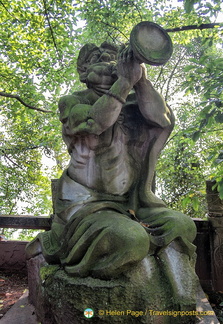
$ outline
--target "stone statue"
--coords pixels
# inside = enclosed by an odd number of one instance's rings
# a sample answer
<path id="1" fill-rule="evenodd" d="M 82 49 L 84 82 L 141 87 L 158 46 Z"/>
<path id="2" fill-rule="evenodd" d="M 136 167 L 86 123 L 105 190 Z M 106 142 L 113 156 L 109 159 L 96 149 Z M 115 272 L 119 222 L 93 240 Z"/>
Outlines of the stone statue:
<path id="1" fill-rule="evenodd" d="M 81 81 L 86 84 L 87 89 L 62 97 L 59 102 L 60 119 L 63 125 L 62 134 L 71 158 L 70 163 L 59 181 L 55 217 L 53 221 L 51 231 L 39 234 L 35 240 L 28 245 L 26 254 L 29 258 L 41 253 L 49 264 L 60 264 L 68 275 L 83 277 L 90 276 L 103 279 L 116 278 L 149 255 L 156 255 L 173 241 L 177 250 L 191 257 L 195 250 L 193 243 L 196 233 L 194 222 L 187 216 L 177 211 L 168 209 L 162 200 L 154 195 L 153 184 L 156 161 L 174 125 L 174 115 L 146 76 L 145 66 L 136 58 L 132 46 L 123 48 L 105 42 L 99 46 L 87 44 L 81 49 L 77 61 L 77 67 Z"/>
<path id="2" fill-rule="evenodd" d="M 26 246 L 28 269 L 30 300 L 35 305 L 38 318 L 44 324 L 85 323 L 84 311 L 89 310 L 94 316 L 91 323 L 135 323 L 190 324 L 196 321 L 195 309 L 203 299 L 200 286 L 194 270 L 195 248 L 193 241 L 196 235 L 195 225 L 192 219 L 182 213 L 168 208 L 154 193 L 154 176 L 157 159 L 174 126 L 174 115 L 146 76 L 146 70 L 142 62 L 155 65 L 164 64 L 169 58 L 172 52 L 171 42 L 165 32 L 156 23 L 142 22 L 134 27 L 130 37 L 130 46 L 118 46 L 105 42 L 98 46 L 94 44 L 86 44 L 80 51 L 77 61 L 77 68 L 81 81 L 86 84 L 87 89 L 62 97 L 59 102 L 60 119 L 62 123 L 62 134 L 70 155 L 70 163 L 58 182 L 55 212 L 50 231 L 41 233 Z"/>

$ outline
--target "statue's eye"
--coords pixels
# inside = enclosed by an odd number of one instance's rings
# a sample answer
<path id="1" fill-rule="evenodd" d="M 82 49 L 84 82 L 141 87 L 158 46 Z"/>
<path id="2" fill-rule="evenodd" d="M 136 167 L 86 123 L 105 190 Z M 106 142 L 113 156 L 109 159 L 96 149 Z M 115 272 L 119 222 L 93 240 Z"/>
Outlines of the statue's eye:
<path id="1" fill-rule="evenodd" d="M 116 60 L 116 56 L 114 54 L 110 54 L 111 61 L 115 61 Z"/>
<path id="2" fill-rule="evenodd" d="M 97 62 L 99 57 L 99 55 L 95 54 L 91 57 L 90 63 L 92 64 Z"/>
<path id="3" fill-rule="evenodd" d="M 100 61 L 105 62 L 110 62 L 111 60 L 110 54 L 107 52 L 103 52 L 100 57 Z"/>

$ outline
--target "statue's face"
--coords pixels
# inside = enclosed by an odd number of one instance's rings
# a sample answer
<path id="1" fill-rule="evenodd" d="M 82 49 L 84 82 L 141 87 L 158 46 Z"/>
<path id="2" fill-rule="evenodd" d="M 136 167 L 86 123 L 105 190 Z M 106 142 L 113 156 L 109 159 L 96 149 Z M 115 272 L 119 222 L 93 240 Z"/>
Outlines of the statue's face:
<path id="1" fill-rule="evenodd" d="M 102 62 L 116 62 L 117 58 L 117 53 L 108 48 L 100 48 L 96 51 L 92 52 L 92 53 L 89 58 L 91 64 Z"/>
<path id="2" fill-rule="evenodd" d="M 109 49 L 104 48 L 102 49 L 100 48 L 99 50 L 92 52 L 92 53 L 89 58 L 89 65 L 86 72 L 87 76 L 86 79 L 86 83 L 88 87 L 88 88 L 92 88 L 99 91 L 105 89 L 103 90 L 108 90 L 117 79 L 116 68 L 116 57 L 117 53 Z"/>

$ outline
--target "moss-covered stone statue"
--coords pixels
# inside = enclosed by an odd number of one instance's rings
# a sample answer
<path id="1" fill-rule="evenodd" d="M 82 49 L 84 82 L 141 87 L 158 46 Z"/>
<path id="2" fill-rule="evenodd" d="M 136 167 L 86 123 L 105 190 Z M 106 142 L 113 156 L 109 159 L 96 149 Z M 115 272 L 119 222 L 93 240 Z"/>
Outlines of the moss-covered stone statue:
<path id="1" fill-rule="evenodd" d="M 158 156 L 174 127 L 174 117 L 172 112 L 147 78 L 144 65 L 135 57 L 132 47 L 120 48 L 105 42 L 99 46 L 87 44 L 80 50 L 77 66 L 81 81 L 86 84 L 87 89 L 62 97 L 59 102 L 60 119 L 63 126 L 62 134 L 71 158 L 70 163 L 59 181 L 55 214 L 50 232 L 41 233 L 27 248 L 27 257 L 31 258 L 41 253 L 49 264 L 59 264 L 68 275 L 74 277 L 91 277 L 106 280 L 120 277 L 148 256 L 156 257 L 171 244 L 172 249 L 185 256 L 189 260 L 195 250 L 193 243 L 196 233 L 194 222 L 187 216 L 177 211 L 168 209 L 164 202 L 153 194 L 153 183 L 155 166 Z M 179 261 L 168 255 L 164 268 L 168 269 Z M 170 282 L 173 276 L 180 282 L 179 274 L 167 270 Z M 180 271 L 187 266 L 183 264 Z"/>

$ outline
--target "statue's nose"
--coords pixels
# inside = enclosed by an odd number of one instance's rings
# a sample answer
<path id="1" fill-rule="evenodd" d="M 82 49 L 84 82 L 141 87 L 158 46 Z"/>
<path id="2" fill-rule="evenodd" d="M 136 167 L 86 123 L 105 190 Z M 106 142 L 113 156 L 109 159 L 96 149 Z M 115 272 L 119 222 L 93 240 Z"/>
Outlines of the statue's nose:
<path id="1" fill-rule="evenodd" d="M 84 138 L 81 137 L 76 141 L 75 146 L 76 152 L 78 153 L 79 157 L 84 158 L 88 158 L 90 153 L 90 149 L 89 148 L 87 144 L 86 146 L 86 142 Z"/>

